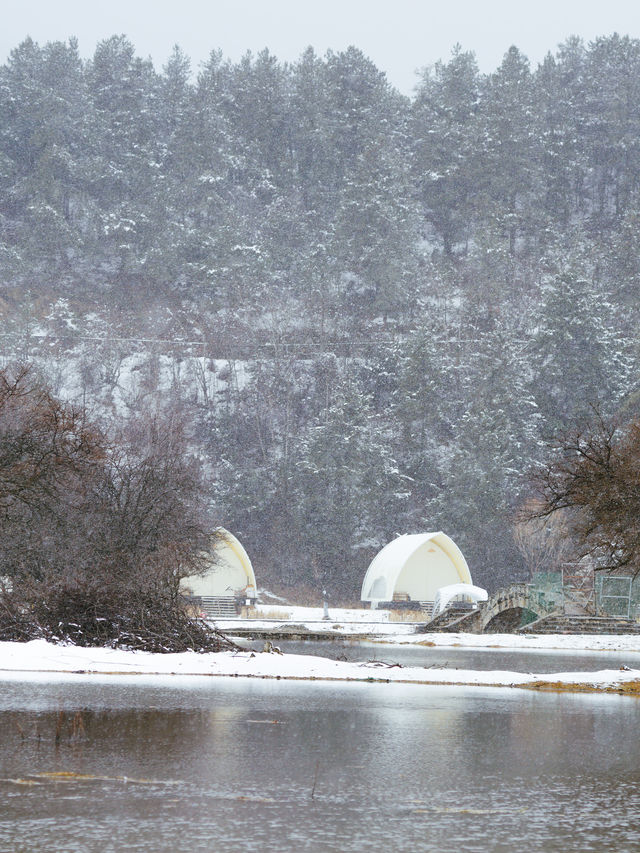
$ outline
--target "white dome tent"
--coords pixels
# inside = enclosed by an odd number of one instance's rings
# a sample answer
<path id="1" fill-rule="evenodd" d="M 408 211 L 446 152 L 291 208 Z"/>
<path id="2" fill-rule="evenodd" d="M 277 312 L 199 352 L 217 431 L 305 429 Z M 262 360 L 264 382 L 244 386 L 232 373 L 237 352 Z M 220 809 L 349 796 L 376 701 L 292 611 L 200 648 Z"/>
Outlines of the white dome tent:
<path id="1" fill-rule="evenodd" d="M 215 616 L 236 615 L 236 601 L 242 599 L 248 604 L 254 604 L 257 596 L 257 589 L 255 576 L 251 561 L 246 551 L 238 539 L 226 529 L 219 528 L 212 540 L 208 567 L 204 574 L 190 576 L 182 580 L 181 585 L 184 594 L 195 600 L 207 616 Z"/>
<path id="2" fill-rule="evenodd" d="M 372 561 L 364 577 L 361 594 L 361 600 L 370 604 L 373 609 L 384 603 L 415 601 L 421 608 L 431 611 L 438 589 L 455 583 L 472 584 L 470 572 L 464 556 L 452 539 L 442 532 L 423 533 L 402 535 L 386 545 Z"/>

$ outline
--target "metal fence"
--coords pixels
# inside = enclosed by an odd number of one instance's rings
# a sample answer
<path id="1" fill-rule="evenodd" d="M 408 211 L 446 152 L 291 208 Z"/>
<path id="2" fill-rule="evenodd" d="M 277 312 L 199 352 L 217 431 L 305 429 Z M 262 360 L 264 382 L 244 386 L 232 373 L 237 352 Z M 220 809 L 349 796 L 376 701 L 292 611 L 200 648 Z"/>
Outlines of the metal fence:
<path id="1" fill-rule="evenodd" d="M 565 600 L 565 595 L 562 572 L 538 572 L 533 575 L 532 580 L 528 587 L 529 598 L 532 606 L 539 613 L 547 613 L 556 610 L 564 610 Z"/>
<path id="2" fill-rule="evenodd" d="M 556 610 L 564 611 L 570 604 L 578 604 L 584 607 L 587 612 L 597 615 L 640 620 L 640 577 L 607 574 L 602 572 L 596 572 L 594 581 L 590 591 L 584 588 L 578 588 L 561 572 L 541 572 L 534 574 L 528 586 L 528 593 L 532 609 L 540 613 Z"/>
<path id="3" fill-rule="evenodd" d="M 631 576 L 612 576 L 604 574 L 598 574 L 595 581 L 596 593 L 596 611 L 598 615 L 607 616 L 614 616 L 628 619 L 636 617 L 638 612 L 638 598 L 640 591 L 637 584 Z"/>

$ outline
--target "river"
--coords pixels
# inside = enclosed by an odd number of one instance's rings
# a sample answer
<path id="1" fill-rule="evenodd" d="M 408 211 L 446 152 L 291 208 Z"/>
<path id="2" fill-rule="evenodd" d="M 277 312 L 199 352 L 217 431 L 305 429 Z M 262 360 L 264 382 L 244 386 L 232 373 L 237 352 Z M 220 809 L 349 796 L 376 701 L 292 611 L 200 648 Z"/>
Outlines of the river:
<path id="1" fill-rule="evenodd" d="M 13 676 L 2 682 L 0 696 L 0 850 L 15 853 L 105 853 L 109 851 L 259 851 L 265 853 L 292 851 L 440 851 L 640 851 L 640 705 L 635 698 L 612 695 L 539 693 L 509 689 L 380 684 L 267 681 L 233 678 L 63 675 Z"/>

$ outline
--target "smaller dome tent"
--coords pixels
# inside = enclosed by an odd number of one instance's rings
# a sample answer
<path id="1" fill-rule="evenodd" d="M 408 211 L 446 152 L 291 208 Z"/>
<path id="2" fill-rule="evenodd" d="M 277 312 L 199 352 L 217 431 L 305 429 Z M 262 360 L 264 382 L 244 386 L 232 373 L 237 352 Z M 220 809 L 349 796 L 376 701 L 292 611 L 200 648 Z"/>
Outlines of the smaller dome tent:
<path id="1" fill-rule="evenodd" d="M 439 588 L 457 583 L 472 584 L 470 572 L 463 554 L 451 538 L 442 532 L 402 535 L 386 545 L 374 558 L 365 575 L 362 586 L 361 601 L 370 603 L 373 609 L 382 602 L 403 601 L 416 601 L 424 604 L 434 602 Z"/>
<path id="2" fill-rule="evenodd" d="M 488 597 L 488 593 L 485 589 L 475 586 L 461 583 L 457 583 L 439 589 L 436 594 L 432 616 L 434 617 L 445 610 L 452 602 L 462 602 L 474 605 L 481 601 L 487 601 Z"/>
<path id="3" fill-rule="evenodd" d="M 239 540 L 227 530 L 219 528 L 213 537 L 210 552 L 209 566 L 203 574 L 190 576 L 183 579 L 181 585 L 186 595 L 199 599 L 205 604 L 216 599 L 233 599 L 243 597 L 252 601 L 257 597 L 256 579 L 250 558 Z"/>

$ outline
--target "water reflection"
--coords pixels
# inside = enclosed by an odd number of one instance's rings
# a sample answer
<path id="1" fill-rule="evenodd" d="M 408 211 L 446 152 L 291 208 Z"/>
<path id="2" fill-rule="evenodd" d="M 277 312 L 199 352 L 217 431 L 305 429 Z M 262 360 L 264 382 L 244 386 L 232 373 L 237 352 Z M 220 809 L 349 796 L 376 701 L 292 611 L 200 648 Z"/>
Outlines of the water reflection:
<path id="1" fill-rule="evenodd" d="M 54 681 L 27 682 L 17 678 L 3 685 L 0 701 L 0 850 L 35 851 L 179 850 L 315 851 L 494 850 L 640 850 L 636 818 L 640 802 L 640 750 L 637 737 L 640 709 L 635 699 L 615 696 L 534 694 L 524 691 L 375 684 L 293 683 L 229 679 L 60 676 Z M 81 712 L 84 730 L 73 738 L 73 720 Z"/>

